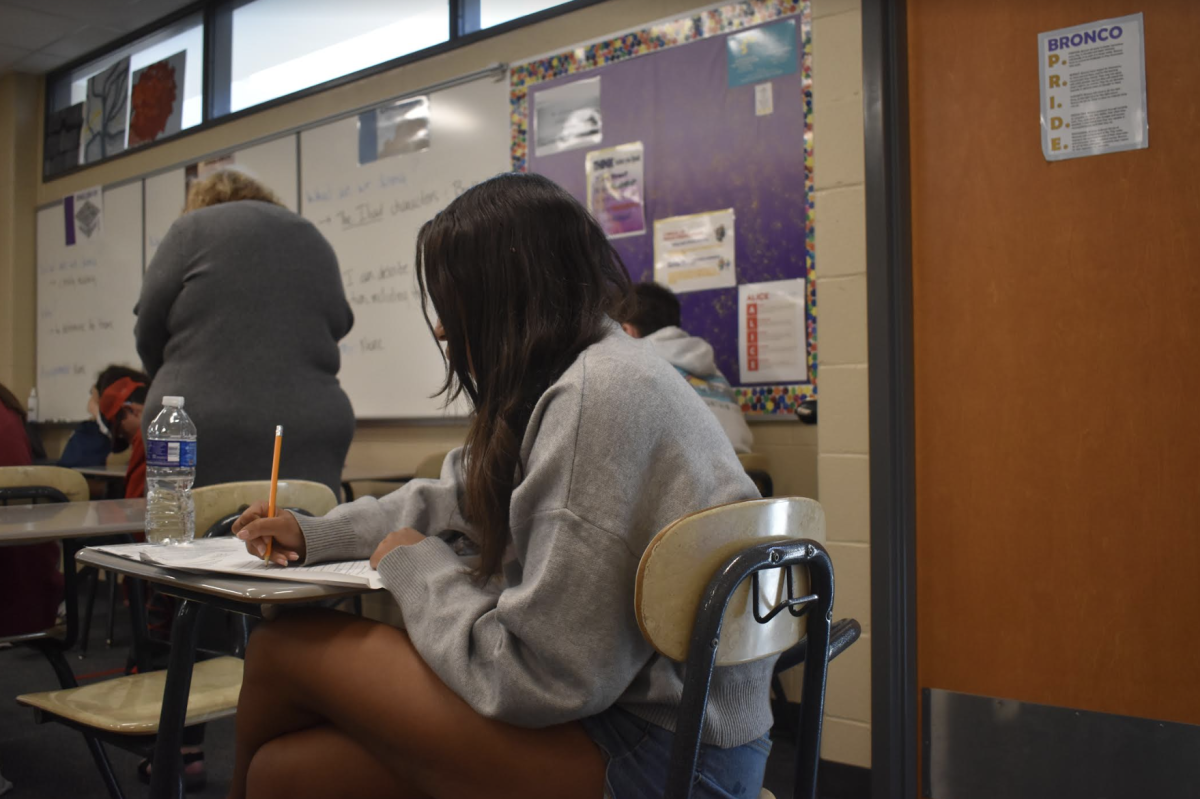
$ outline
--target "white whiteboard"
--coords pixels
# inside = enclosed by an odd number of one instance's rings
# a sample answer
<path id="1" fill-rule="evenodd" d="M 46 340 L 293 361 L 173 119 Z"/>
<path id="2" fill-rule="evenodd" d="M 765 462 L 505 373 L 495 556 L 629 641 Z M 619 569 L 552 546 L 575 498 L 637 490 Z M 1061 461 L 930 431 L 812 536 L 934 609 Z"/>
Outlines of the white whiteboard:
<path id="1" fill-rule="evenodd" d="M 292 134 L 241 150 L 235 151 L 233 167 L 253 177 L 274 191 L 286 207 L 293 212 L 298 212 L 298 184 L 296 142 L 297 136 Z"/>
<path id="2" fill-rule="evenodd" d="M 78 421 L 86 418 L 87 395 L 99 372 L 111 363 L 140 367 L 135 345 L 133 309 L 140 293 L 142 269 L 142 181 L 103 192 L 102 229 L 97 240 L 79 240 L 73 246 L 66 245 L 64 209 L 61 203 L 37 212 L 37 382 L 40 418 L 44 421 Z"/>
<path id="3" fill-rule="evenodd" d="M 511 169 L 508 82 L 482 79 L 430 95 L 430 148 L 359 165 L 358 117 L 352 117 L 300 133 L 302 214 L 316 224 L 337 253 L 347 295 L 355 315 L 354 328 L 341 344 L 342 364 L 339 379 L 351 399 L 357 418 L 414 418 L 442 416 L 441 399 L 430 398 L 444 380 L 444 365 L 422 315 L 414 270 L 415 239 L 420 226 L 464 190 L 484 179 Z"/>
<path id="4" fill-rule="evenodd" d="M 274 191 L 289 210 L 296 212 L 298 208 L 298 185 L 296 143 L 296 134 L 290 134 L 231 153 L 231 166 L 255 178 Z M 174 221 L 181 215 L 186 199 L 186 180 L 184 168 L 179 168 L 150 177 L 144 181 L 146 194 L 145 237 L 145 265 L 149 264 L 161 241 Z"/>
<path id="5" fill-rule="evenodd" d="M 144 179 L 145 193 L 145 223 L 144 230 L 145 242 L 144 249 L 145 257 L 143 269 L 148 266 L 170 226 L 181 214 L 185 204 L 185 176 L 184 169 L 180 168 Z"/>

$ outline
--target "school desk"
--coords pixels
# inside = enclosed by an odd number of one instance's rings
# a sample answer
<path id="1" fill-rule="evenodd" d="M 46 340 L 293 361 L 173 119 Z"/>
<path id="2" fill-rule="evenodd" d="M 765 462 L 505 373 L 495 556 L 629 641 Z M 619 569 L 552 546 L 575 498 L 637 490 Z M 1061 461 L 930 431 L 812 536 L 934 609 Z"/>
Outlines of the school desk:
<path id="1" fill-rule="evenodd" d="M 371 591 L 368 587 L 318 585 L 309 583 L 239 577 L 230 575 L 200 574 L 165 569 L 142 562 L 93 550 L 84 550 L 77 555 L 79 562 L 101 569 L 152 583 L 159 592 L 182 599 L 171 628 L 171 646 L 153 761 L 150 796 L 154 799 L 183 799 L 180 752 L 197 643 L 198 627 L 195 622 L 200 608 L 205 605 L 232 612 L 260 618 L 271 618 L 280 607 L 324 600 L 346 598 Z"/>

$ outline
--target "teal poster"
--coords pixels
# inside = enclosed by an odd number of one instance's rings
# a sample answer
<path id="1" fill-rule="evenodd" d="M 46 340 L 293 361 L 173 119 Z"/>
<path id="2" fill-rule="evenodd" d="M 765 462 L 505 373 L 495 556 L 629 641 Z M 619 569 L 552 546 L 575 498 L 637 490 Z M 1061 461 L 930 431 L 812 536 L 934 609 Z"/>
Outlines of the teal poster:
<path id="1" fill-rule="evenodd" d="M 729 35 L 726 40 L 728 80 L 729 88 L 765 81 L 781 76 L 796 73 L 798 69 L 796 26 L 794 19 Z"/>

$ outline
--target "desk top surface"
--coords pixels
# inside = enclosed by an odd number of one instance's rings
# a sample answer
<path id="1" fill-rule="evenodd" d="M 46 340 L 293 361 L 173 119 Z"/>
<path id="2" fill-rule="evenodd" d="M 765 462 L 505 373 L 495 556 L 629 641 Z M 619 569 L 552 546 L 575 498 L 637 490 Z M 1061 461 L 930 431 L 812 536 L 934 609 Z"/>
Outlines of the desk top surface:
<path id="1" fill-rule="evenodd" d="M 139 578 L 158 585 L 164 593 L 172 594 L 172 588 L 187 592 L 205 594 L 229 600 L 254 604 L 277 604 L 298 603 L 352 596 L 373 591 L 365 586 L 334 586 L 270 579 L 260 579 L 222 574 L 205 574 L 172 570 L 89 549 L 78 553 L 76 558 L 78 562 L 94 566 L 104 570 Z"/>
<path id="2" fill-rule="evenodd" d="M 0 507 L 0 546 L 43 542 L 71 538 L 80 538 L 138 533 L 144 531 L 145 499 L 118 499 L 83 502 L 51 503 L 31 505 L 17 505 Z"/>
<path id="3" fill-rule="evenodd" d="M 127 471 L 127 467 L 122 465 L 110 467 L 106 466 L 78 467 L 73 467 L 75 471 L 80 473 L 87 477 L 102 478 L 110 479 L 125 478 Z"/>

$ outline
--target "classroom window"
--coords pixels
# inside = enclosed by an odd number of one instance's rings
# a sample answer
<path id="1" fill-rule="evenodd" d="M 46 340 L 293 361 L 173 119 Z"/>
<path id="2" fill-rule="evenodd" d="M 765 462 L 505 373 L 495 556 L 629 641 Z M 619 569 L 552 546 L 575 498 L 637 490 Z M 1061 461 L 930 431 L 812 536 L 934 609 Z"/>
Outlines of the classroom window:
<path id="1" fill-rule="evenodd" d="M 183 86 L 183 100 L 180 127 L 184 129 L 200 124 L 203 118 L 203 66 L 204 42 L 202 14 L 196 14 L 141 39 L 135 43 L 106 54 L 101 58 L 71 70 L 69 74 L 57 78 L 50 84 L 49 111 L 58 111 L 85 100 L 88 80 L 127 56 L 130 58 L 129 70 L 130 76 L 147 66 L 183 52 L 185 68 Z"/>
<path id="2" fill-rule="evenodd" d="M 545 10 L 563 4 L 563 2 L 547 2 L 547 0 L 479 0 L 480 28 L 484 29 Z"/>
<path id="3" fill-rule="evenodd" d="M 255 0 L 233 11 L 230 110 L 234 112 L 275 99 L 449 40 L 449 4 L 422 0 L 338 0 Z"/>

